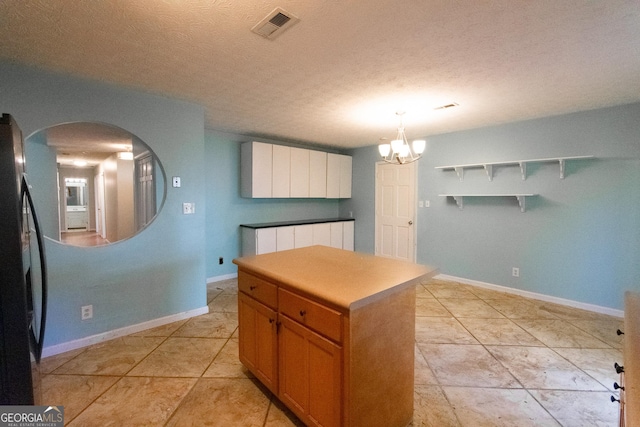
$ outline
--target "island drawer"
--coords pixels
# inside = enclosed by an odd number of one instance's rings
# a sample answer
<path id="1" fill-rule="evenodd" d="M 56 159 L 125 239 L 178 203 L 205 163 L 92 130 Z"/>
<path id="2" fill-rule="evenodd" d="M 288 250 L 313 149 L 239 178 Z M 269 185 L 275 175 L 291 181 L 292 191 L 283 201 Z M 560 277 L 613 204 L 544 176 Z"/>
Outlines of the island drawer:
<path id="1" fill-rule="evenodd" d="M 279 311 L 283 314 L 290 318 L 338 343 L 342 341 L 342 314 L 336 311 L 310 300 L 283 289 L 279 287 L 278 291 L 279 305 Z"/>
<path id="2" fill-rule="evenodd" d="M 239 269 L 238 276 L 238 289 L 260 302 L 274 309 L 277 309 L 277 287 L 273 284 L 243 271 Z"/>

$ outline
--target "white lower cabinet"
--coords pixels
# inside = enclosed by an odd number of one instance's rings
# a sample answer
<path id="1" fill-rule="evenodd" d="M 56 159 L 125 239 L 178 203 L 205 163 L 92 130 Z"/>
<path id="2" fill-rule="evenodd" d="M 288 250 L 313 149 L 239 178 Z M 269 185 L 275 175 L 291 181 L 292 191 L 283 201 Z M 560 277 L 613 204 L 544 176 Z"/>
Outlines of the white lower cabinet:
<path id="1" fill-rule="evenodd" d="M 284 226 L 282 227 L 276 227 L 276 251 L 280 251 L 287 250 L 295 248 L 294 242 L 295 242 L 295 226 Z"/>
<path id="2" fill-rule="evenodd" d="M 327 246 L 354 251 L 354 220 L 345 221 L 341 220 L 330 221 L 322 220 L 322 222 L 304 224 L 271 226 L 267 224 L 241 225 L 242 256 L 256 255 L 316 245 Z"/>
<path id="3" fill-rule="evenodd" d="M 294 230 L 294 235 L 295 239 L 294 246 L 296 248 L 300 248 L 314 245 L 313 244 L 313 224 L 307 224 L 305 225 L 300 225 L 294 226 L 295 232 Z"/>

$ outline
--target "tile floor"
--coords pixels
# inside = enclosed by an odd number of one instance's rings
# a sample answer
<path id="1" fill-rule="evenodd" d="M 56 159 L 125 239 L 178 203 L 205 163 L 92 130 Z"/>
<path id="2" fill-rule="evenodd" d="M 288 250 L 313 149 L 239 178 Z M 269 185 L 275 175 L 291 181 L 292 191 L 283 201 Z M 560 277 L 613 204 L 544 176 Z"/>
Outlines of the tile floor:
<path id="1" fill-rule="evenodd" d="M 614 381 L 618 380 L 612 364 L 622 361 L 621 340 L 614 332 L 623 325 L 621 319 L 452 282 L 433 280 L 417 287 L 415 405 L 413 426 L 616 426 L 618 418 L 618 404 L 610 402 Z M 301 423 L 253 378 L 238 361 L 236 279 L 210 284 L 208 288 L 209 314 L 178 322 L 45 359 L 42 364 L 44 401 L 48 404 L 64 405 L 66 426 L 297 426 Z"/>

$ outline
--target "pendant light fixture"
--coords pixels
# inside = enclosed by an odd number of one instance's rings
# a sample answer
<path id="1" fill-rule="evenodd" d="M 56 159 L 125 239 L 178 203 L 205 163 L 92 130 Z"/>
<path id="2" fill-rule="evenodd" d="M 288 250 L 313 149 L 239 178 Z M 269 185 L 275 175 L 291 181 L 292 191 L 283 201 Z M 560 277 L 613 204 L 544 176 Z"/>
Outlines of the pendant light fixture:
<path id="1" fill-rule="evenodd" d="M 379 152 L 385 162 L 396 164 L 407 164 L 415 161 L 421 158 L 426 146 L 426 140 L 414 140 L 410 146 L 408 142 L 405 133 L 402 117 L 405 113 L 404 111 L 399 111 L 395 113 L 400 117 L 400 125 L 398 129 L 396 138 L 389 143 L 381 144 L 378 146 Z"/>

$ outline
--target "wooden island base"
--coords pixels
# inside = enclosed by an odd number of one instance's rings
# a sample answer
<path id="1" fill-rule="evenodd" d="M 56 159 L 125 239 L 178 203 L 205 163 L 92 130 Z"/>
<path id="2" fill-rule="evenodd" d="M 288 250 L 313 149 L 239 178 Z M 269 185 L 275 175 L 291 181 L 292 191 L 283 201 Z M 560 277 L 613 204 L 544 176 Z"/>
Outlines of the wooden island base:
<path id="1" fill-rule="evenodd" d="M 436 273 L 433 268 L 322 246 L 304 248 L 237 259 L 239 296 L 239 345 L 241 362 L 308 426 L 360 426 L 403 427 L 411 422 L 413 414 L 415 320 L 415 285 Z"/>

